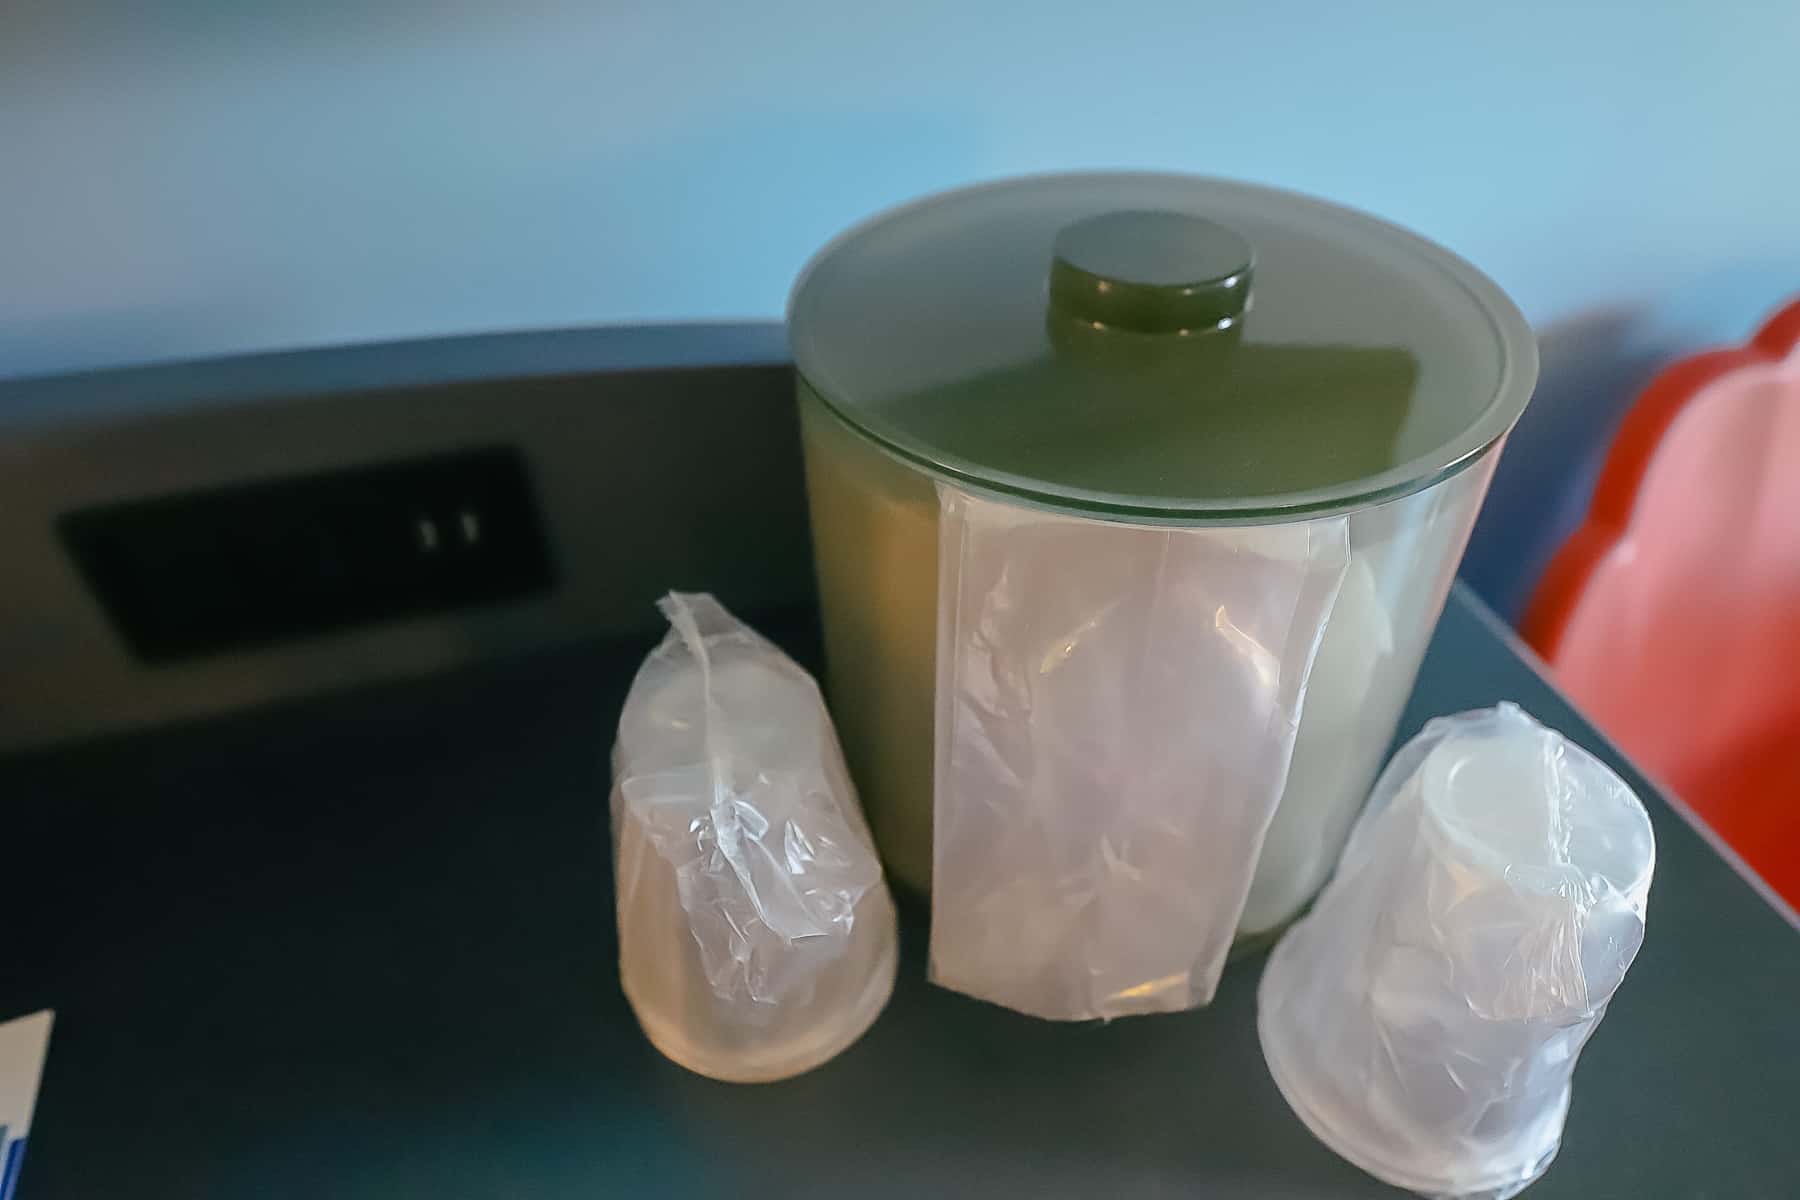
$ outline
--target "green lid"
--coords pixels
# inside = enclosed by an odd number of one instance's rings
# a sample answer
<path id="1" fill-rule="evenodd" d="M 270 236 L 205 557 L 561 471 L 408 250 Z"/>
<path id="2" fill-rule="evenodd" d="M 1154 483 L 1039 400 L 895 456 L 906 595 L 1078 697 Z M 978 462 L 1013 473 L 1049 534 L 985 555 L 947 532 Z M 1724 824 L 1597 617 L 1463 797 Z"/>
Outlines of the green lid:
<path id="1" fill-rule="evenodd" d="M 1061 508 L 1150 519 L 1240 519 L 1347 509 L 1423 488 L 1472 461 L 1512 428 L 1536 381 L 1536 345 L 1519 311 L 1491 281 L 1446 250 L 1371 217 L 1288 192 L 1182 175 L 1090 173 L 1020 179 L 934 196 L 871 220 L 824 249 L 803 272 L 788 309 L 791 344 L 801 377 L 843 420 L 897 454 L 939 474 Z"/>

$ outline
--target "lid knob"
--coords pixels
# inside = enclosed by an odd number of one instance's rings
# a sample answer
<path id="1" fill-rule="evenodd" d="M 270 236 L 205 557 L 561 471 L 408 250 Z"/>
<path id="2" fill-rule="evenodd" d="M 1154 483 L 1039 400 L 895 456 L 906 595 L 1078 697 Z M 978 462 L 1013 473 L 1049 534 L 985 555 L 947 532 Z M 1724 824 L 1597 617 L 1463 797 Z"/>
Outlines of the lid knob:
<path id="1" fill-rule="evenodd" d="M 1106 213 L 1064 226 L 1056 235 L 1049 287 L 1051 309 L 1059 315 L 1102 328 L 1152 334 L 1199 334 L 1230 327 L 1241 318 L 1249 298 L 1253 258 L 1250 244 L 1224 225 L 1176 212 L 1143 210 Z"/>

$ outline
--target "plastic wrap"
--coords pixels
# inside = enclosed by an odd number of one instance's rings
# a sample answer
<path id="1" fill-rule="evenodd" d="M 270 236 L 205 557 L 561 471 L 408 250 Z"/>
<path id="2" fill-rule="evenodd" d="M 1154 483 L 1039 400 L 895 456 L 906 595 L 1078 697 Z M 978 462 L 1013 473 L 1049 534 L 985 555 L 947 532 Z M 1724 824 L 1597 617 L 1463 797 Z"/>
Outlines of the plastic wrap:
<path id="1" fill-rule="evenodd" d="M 1497 456 L 1493 455 L 1421 492 L 1349 515 L 1350 562 L 1312 668 L 1286 789 L 1266 837 L 1239 929 L 1239 941 L 1280 931 L 1300 915 L 1332 874 L 1354 823 L 1386 761 L 1403 710 L 1455 574 L 1456 566 Z"/>
<path id="2" fill-rule="evenodd" d="M 812 677 L 706 595 L 670 594 L 660 605 L 673 628 L 635 677 L 619 724 L 612 809 L 622 983 L 651 1041 L 670 1058 L 706 1075 L 741 1081 L 781 1078 L 816 1066 L 847 1046 L 876 1018 L 891 991 L 896 963 L 896 917 L 826 711 Z"/>
<path id="3" fill-rule="evenodd" d="M 1387 767 L 1326 891 L 1271 955 L 1259 992 L 1259 1030 L 1270 1071 L 1290 1105 L 1320 1139 L 1353 1163 L 1391 1183 L 1431 1195 L 1506 1197 L 1545 1171 L 1559 1146 L 1575 1063 L 1640 946 L 1655 849 L 1648 816 L 1628 786 L 1592 756 L 1510 704 L 1432 721 Z"/>
<path id="4" fill-rule="evenodd" d="M 1242 909 L 1263 838 L 1283 789 L 1310 666 L 1348 560 L 1342 518 L 1251 528 L 1146 527 L 1072 517 L 986 499 L 943 486 L 931 969 L 934 982 L 1035 1016 L 1074 1020 L 1183 1009 L 1210 1001 Z"/>

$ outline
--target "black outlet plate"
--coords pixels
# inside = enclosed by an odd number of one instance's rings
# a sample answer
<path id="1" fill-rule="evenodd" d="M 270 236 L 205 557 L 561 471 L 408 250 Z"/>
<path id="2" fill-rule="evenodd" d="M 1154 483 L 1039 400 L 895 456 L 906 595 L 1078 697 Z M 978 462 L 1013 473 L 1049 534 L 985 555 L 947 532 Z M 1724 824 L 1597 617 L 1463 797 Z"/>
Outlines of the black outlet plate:
<path id="1" fill-rule="evenodd" d="M 123 502 L 64 514 L 57 523 L 62 541 L 128 646 L 143 662 L 164 663 L 322 634 L 386 620 L 519 599 L 551 588 L 553 570 L 522 457 L 511 447 L 486 447 L 427 458 Z"/>

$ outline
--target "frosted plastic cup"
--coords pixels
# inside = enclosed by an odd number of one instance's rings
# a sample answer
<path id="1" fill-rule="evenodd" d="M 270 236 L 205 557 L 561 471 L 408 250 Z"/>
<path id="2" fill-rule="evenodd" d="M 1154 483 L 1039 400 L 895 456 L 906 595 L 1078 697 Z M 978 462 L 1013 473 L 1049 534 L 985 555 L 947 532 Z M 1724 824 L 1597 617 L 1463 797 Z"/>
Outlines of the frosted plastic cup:
<path id="1" fill-rule="evenodd" d="M 612 809 L 622 987 L 648 1038 L 664 1055 L 698 1073 L 733 1082 L 768 1082 L 812 1069 L 839 1053 L 866 1031 L 889 999 L 898 961 L 895 911 L 817 688 L 804 670 L 705 595 L 672 594 L 662 604 L 674 627 L 636 677 L 619 724 Z"/>
<path id="2" fill-rule="evenodd" d="M 1542 1175 L 1559 1148 L 1575 1064 L 1641 944 L 1655 848 L 1648 816 L 1630 788 L 1601 762 L 1509 704 L 1434 721 L 1393 759 L 1353 833 L 1337 873 L 1310 914 L 1293 927 L 1271 955 L 1259 991 L 1259 1031 L 1267 1064 L 1285 1099 L 1316 1136 L 1343 1157 L 1385 1181 L 1428 1195 L 1506 1197 Z"/>

